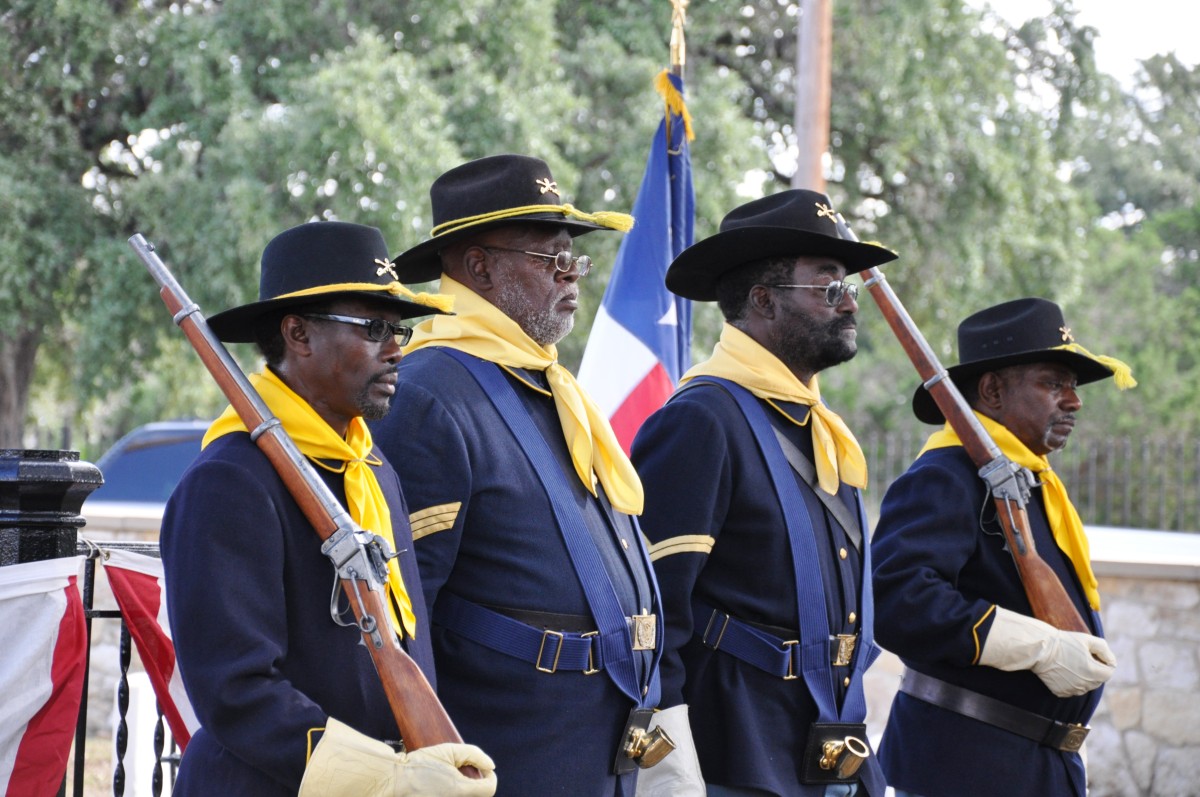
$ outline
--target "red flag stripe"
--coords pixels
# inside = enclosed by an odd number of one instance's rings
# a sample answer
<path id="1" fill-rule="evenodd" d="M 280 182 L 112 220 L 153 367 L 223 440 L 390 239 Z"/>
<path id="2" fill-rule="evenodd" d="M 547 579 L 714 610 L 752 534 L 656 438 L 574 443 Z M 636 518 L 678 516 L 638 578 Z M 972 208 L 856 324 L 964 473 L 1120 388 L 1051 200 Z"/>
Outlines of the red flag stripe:
<path id="1" fill-rule="evenodd" d="M 51 697 L 30 720 L 21 739 L 5 793 L 14 797 L 36 797 L 56 795 L 63 782 L 81 702 L 87 639 L 84 613 L 76 576 L 72 575 L 62 593 L 65 598 L 65 610 L 59 623 L 50 669 Z"/>

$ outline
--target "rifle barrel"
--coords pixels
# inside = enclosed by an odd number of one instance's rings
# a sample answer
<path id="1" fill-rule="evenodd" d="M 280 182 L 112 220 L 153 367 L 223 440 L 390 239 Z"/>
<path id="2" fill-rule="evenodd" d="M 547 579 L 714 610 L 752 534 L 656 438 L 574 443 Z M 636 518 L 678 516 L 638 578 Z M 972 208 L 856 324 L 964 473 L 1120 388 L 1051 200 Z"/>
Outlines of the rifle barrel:
<path id="1" fill-rule="evenodd" d="M 1037 552 L 1029 525 L 1025 501 L 1017 480 L 1016 469 L 991 438 L 977 418 L 878 267 L 873 267 L 862 271 L 864 283 L 941 411 L 962 442 L 965 450 L 980 472 L 996 474 L 995 480 L 989 479 L 1003 532 L 1035 617 L 1063 630 L 1091 633 L 1054 572 Z"/>
<path id="2" fill-rule="evenodd" d="M 339 531 L 361 531 L 325 482 L 319 477 L 210 327 L 202 313 L 142 234 L 135 234 L 128 240 L 160 288 L 163 301 L 208 370 L 286 486 L 323 543 Z M 344 577 L 340 580 L 374 663 L 407 750 L 412 750 L 445 742 L 462 743 L 462 739 L 422 671 L 400 645 L 388 623 L 384 597 L 381 589 L 359 589 L 362 583 Z M 464 773 L 479 778 L 479 772 L 466 766 Z M 374 622 L 363 622 L 364 617 L 380 618 Z"/>

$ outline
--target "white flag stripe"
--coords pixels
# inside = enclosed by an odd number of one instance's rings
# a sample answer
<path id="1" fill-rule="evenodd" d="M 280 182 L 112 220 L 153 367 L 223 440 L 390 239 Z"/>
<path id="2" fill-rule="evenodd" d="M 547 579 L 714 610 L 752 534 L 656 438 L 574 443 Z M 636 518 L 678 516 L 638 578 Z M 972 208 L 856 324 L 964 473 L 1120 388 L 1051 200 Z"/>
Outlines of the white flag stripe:
<path id="1" fill-rule="evenodd" d="M 112 566 L 140 573 L 156 578 L 161 582 L 164 576 L 164 571 L 161 559 L 147 555 L 119 549 L 106 549 L 104 551 L 104 561 L 106 566 Z"/>
<path id="2" fill-rule="evenodd" d="M 30 595 L 36 595 L 64 588 L 68 585 L 71 576 L 79 576 L 86 557 L 76 556 L 0 567 L 0 600 Z"/>
<path id="3" fill-rule="evenodd" d="M 592 326 L 577 380 L 584 386 L 603 414 L 610 418 L 630 394 L 658 364 L 658 360 L 649 348 L 607 313 L 602 305 L 598 310 Z"/>

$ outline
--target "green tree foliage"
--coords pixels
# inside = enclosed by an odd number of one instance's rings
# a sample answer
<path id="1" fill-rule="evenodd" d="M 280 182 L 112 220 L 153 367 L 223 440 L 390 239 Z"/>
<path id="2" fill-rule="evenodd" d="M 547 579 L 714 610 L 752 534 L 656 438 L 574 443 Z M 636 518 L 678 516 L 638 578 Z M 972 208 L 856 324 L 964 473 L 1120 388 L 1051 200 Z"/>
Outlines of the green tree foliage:
<path id="1" fill-rule="evenodd" d="M 366 4 L 350 0 L 146 0 L 135 4 L 69 0 L 15 0 L 0 15 L 0 206 L 8 223 L 0 231 L 0 445 L 15 445 L 33 420 L 89 430 L 76 446 L 106 440 L 142 421 L 175 415 L 212 415 L 223 403 L 170 322 L 124 238 L 144 231 L 207 313 L 255 298 L 260 248 L 277 231 L 311 219 L 336 218 L 378 225 L 397 252 L 427 237 L 428 185 L 439 173 L 469 158 L 508 150 L 545 157 L 575 205 L 628 211 L 662 105 L 650 84 L 666 60 L 671 5 L 664 0 L 457 0 Z M 1128 97 L 1093 69 L 1090 30 L 1076 26 L 1069 2 L 1017 29 L 955 0 L 859 0 L 834 3 L 833 152 L 828 191 L 862 237 L 881 241 L 902 255 L 886 272 L 911 312 L 947 360 L 959 318 L 999 298 L 1038 293 L 1087 309 L 1094 262 L 1102 258 L 1119 319 L 1089 316 L 1088 326 L 1105 330 L 1101 350 L 1117 354 L 1148 329 L 1123 309 L 1165 299 L 1195 315 L 1187 290 L 1165 293 L 1194 274 L 1198 230 L 1195 207 L 1196 74 L 1170 57 L 1148 61 L 1140 92 Z M 796 161 L 791 129 L 797 3 L 784 0 L 692 0 L 689 8 L 687 93 L 698 137 L 691 147 L 697 195 L 697 237 L 713 234 L 722 215 L 755 192 L 784 188 Z M 905 407 L 916 377 L 865 296 L 857 361 L 828 375 L 825 391 L 863 427 L 885 429 L 911 422 Z M 560 347 L 564 363 L 577 363 L 607 275 L 604 265 L 586 285 L 577 331 Z M 1135 263 L 1148 263 L 1146 302 L 1134 304 L 1118 274 Z M 698 307 L 696 351 L 706 355 L 720 327 L 716 311 Z M 618 235 L 596 233 L 578 247 L 605 265 L 616 252 Z M 1132 208 L 1142 214 L 1118 233 L 1095 226 L 1102 216 Z M 1190 368 L 1190 355 L 1174 349 L 1162 359 Z"/>

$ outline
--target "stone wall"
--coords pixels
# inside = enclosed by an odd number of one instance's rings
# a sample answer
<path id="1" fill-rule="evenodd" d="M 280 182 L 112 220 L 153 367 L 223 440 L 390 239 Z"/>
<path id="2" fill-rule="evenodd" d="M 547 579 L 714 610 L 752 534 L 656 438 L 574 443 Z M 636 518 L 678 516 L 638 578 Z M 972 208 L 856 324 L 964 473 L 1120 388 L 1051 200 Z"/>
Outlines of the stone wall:
<path id="1" fill-rule="evenodd" d="M 1093 797 L 1162 796 L 1200 795 L 1200 581 L 1120 577 L 1100 577 L 1106 633 L 1119 663 L 1116 673 L 1106 688 L 1088 740 L 1089 780 Z"/>
<path id="2" fill-rule="evenodd" d="M 1200 797 L 1200 534 L 1190 534 L 1090 528 L 1093 564 L 1099 580 L 1106 637 L 1118 659 L 1117 671 L 1106 687 L 1086 745 L 1090 797 Z M 869 735 L 876 745 L 903 668 L 897 658 L 885 653 L 867 674 Z"/>

